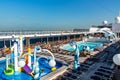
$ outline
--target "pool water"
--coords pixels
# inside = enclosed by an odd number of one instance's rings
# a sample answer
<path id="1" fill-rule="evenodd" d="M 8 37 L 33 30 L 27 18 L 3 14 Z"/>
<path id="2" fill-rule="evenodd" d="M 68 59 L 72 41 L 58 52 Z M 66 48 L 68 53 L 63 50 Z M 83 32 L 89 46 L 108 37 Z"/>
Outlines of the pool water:
<path id="1" fill-rule="evenodd" d="M 39 61 L 40 68 L 42 69 L 43 73 L 42 72 L 41 77 L 45 75 L 46 75 L 51 72 L 51 66 L 50 68 L 48 61 L 49 63 L 49 58 L 48 60 L 45 58 L 40 58 Z M 57 62 L 56 67 L 57 69 L 61 67 L 63 65 L 59 62 Z"/>
<path id="2" fill-rule="evenodd" d="M 19 73 L 19 72 L 10 76 L 8 76 L 3 73 L 5 68 L 6 62 L 6 60 L 1 60 L 0 63 L 0 80 L 33 80 L 33 78 L 28 74 L 23 71 L 24 72 Z M 39 68 L 41 69 L 41 73 L 40 77 L 42 77 L 50 73 L 51 71 L 52 73 L 51 68 L 48 63 L 49 59 L 47 59 L 42 57 L 38 59 L 40 60 L 38 61 L 39 63 Z M 62 65 L 62 63 L 56 61 L 56 67 L 57 69 L 61 67 Z M 32 60 L 33 62 L 33 57 Z"/>
<path id="3" fill-rule="evenodd" d="M 98 47 L 101 48 L 103 47 L 103 44 L 101 43 L 89 42 L 77 42 L 77 44 L 79 47 L 80 52 L 82 50 L 84 46 L 82 45 L 86 45 L 90 48 L 90 52 L 94 51 L 94 48 Z M 71 51 L 75 50 L 68 44 L 61 46 L 61 49 Z"/>

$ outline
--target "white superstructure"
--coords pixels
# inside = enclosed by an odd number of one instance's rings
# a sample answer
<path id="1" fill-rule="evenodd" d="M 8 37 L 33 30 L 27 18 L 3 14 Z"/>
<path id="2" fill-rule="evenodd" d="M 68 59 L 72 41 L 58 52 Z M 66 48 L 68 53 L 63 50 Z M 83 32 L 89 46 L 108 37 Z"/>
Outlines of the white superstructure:
<path id="1" fill-rule="evenodd" d="M 90 38 L 86 41 L 95 41 L 98 42 L 96 41 L 101 42 L 99 41 L 103 42 L 107 42 L 107 41 L 111 42 L 115 42 L 117 39 L 117 38 L 116 34 L 112 32 L 109 28 L 101 28 L 101 29 L 94 31 L 93 31 L 89 33 L 93 35 L 94 36 Z"/>
<path id="2" fill-rule="evenodd" d="M 115 23 L 112 23 L 112 31 L 115 32 L 120 32 L 120 11 L 119 14 L 115 19 Z"/>

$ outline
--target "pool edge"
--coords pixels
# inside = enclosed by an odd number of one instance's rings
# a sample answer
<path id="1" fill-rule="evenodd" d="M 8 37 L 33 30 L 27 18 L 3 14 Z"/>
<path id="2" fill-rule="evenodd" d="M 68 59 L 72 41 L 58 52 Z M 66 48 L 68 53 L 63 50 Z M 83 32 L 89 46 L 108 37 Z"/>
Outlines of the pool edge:
<path id="1" fill-rule="evenodd" d="M 63 65 L 63 66 L 55 71 L 48 74 L 40 79 L 41 80 L 50 80 L 54 79 L 58 76 L 62 74 L 66 71 L 68 67 Z"/>

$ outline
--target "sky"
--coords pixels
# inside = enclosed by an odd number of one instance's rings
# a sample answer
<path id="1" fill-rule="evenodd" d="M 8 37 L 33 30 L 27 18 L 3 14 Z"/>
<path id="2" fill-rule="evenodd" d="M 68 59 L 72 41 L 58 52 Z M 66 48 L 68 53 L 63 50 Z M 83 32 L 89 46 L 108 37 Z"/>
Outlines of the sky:
<path id="1" fill-rule="evenodd" d="M 0 0 L 0 30 L 70 30 L 75 28 L 80 29 L 84 29 L 88 28 L 93 25 L 101 25 L 104 20 L 107 20 L 109 24 L 110 23 L 114 22 L 114 18 L 119 15 L 118 14 L 118 13 L 120 10 L 120 0 Z"/>

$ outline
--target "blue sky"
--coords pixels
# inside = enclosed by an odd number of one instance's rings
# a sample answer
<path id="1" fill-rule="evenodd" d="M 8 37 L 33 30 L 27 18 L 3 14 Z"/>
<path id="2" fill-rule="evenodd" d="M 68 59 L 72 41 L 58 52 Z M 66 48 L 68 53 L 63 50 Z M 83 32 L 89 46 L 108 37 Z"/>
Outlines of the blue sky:
<path id="1" fill-rule="evenodd" d="M 118 13 L 120 10 L 120 0 L 0 0 L 0 29 L 3 30 L 28 30 L 26 29 L 33 30 L 62 30 L 66 29 L 83 28 L 88 28 L 92 25 L 101 25 L 103 20 L 108 20 L 108 22 L 114 22 L 114 18 L 118 15 Z"/>

